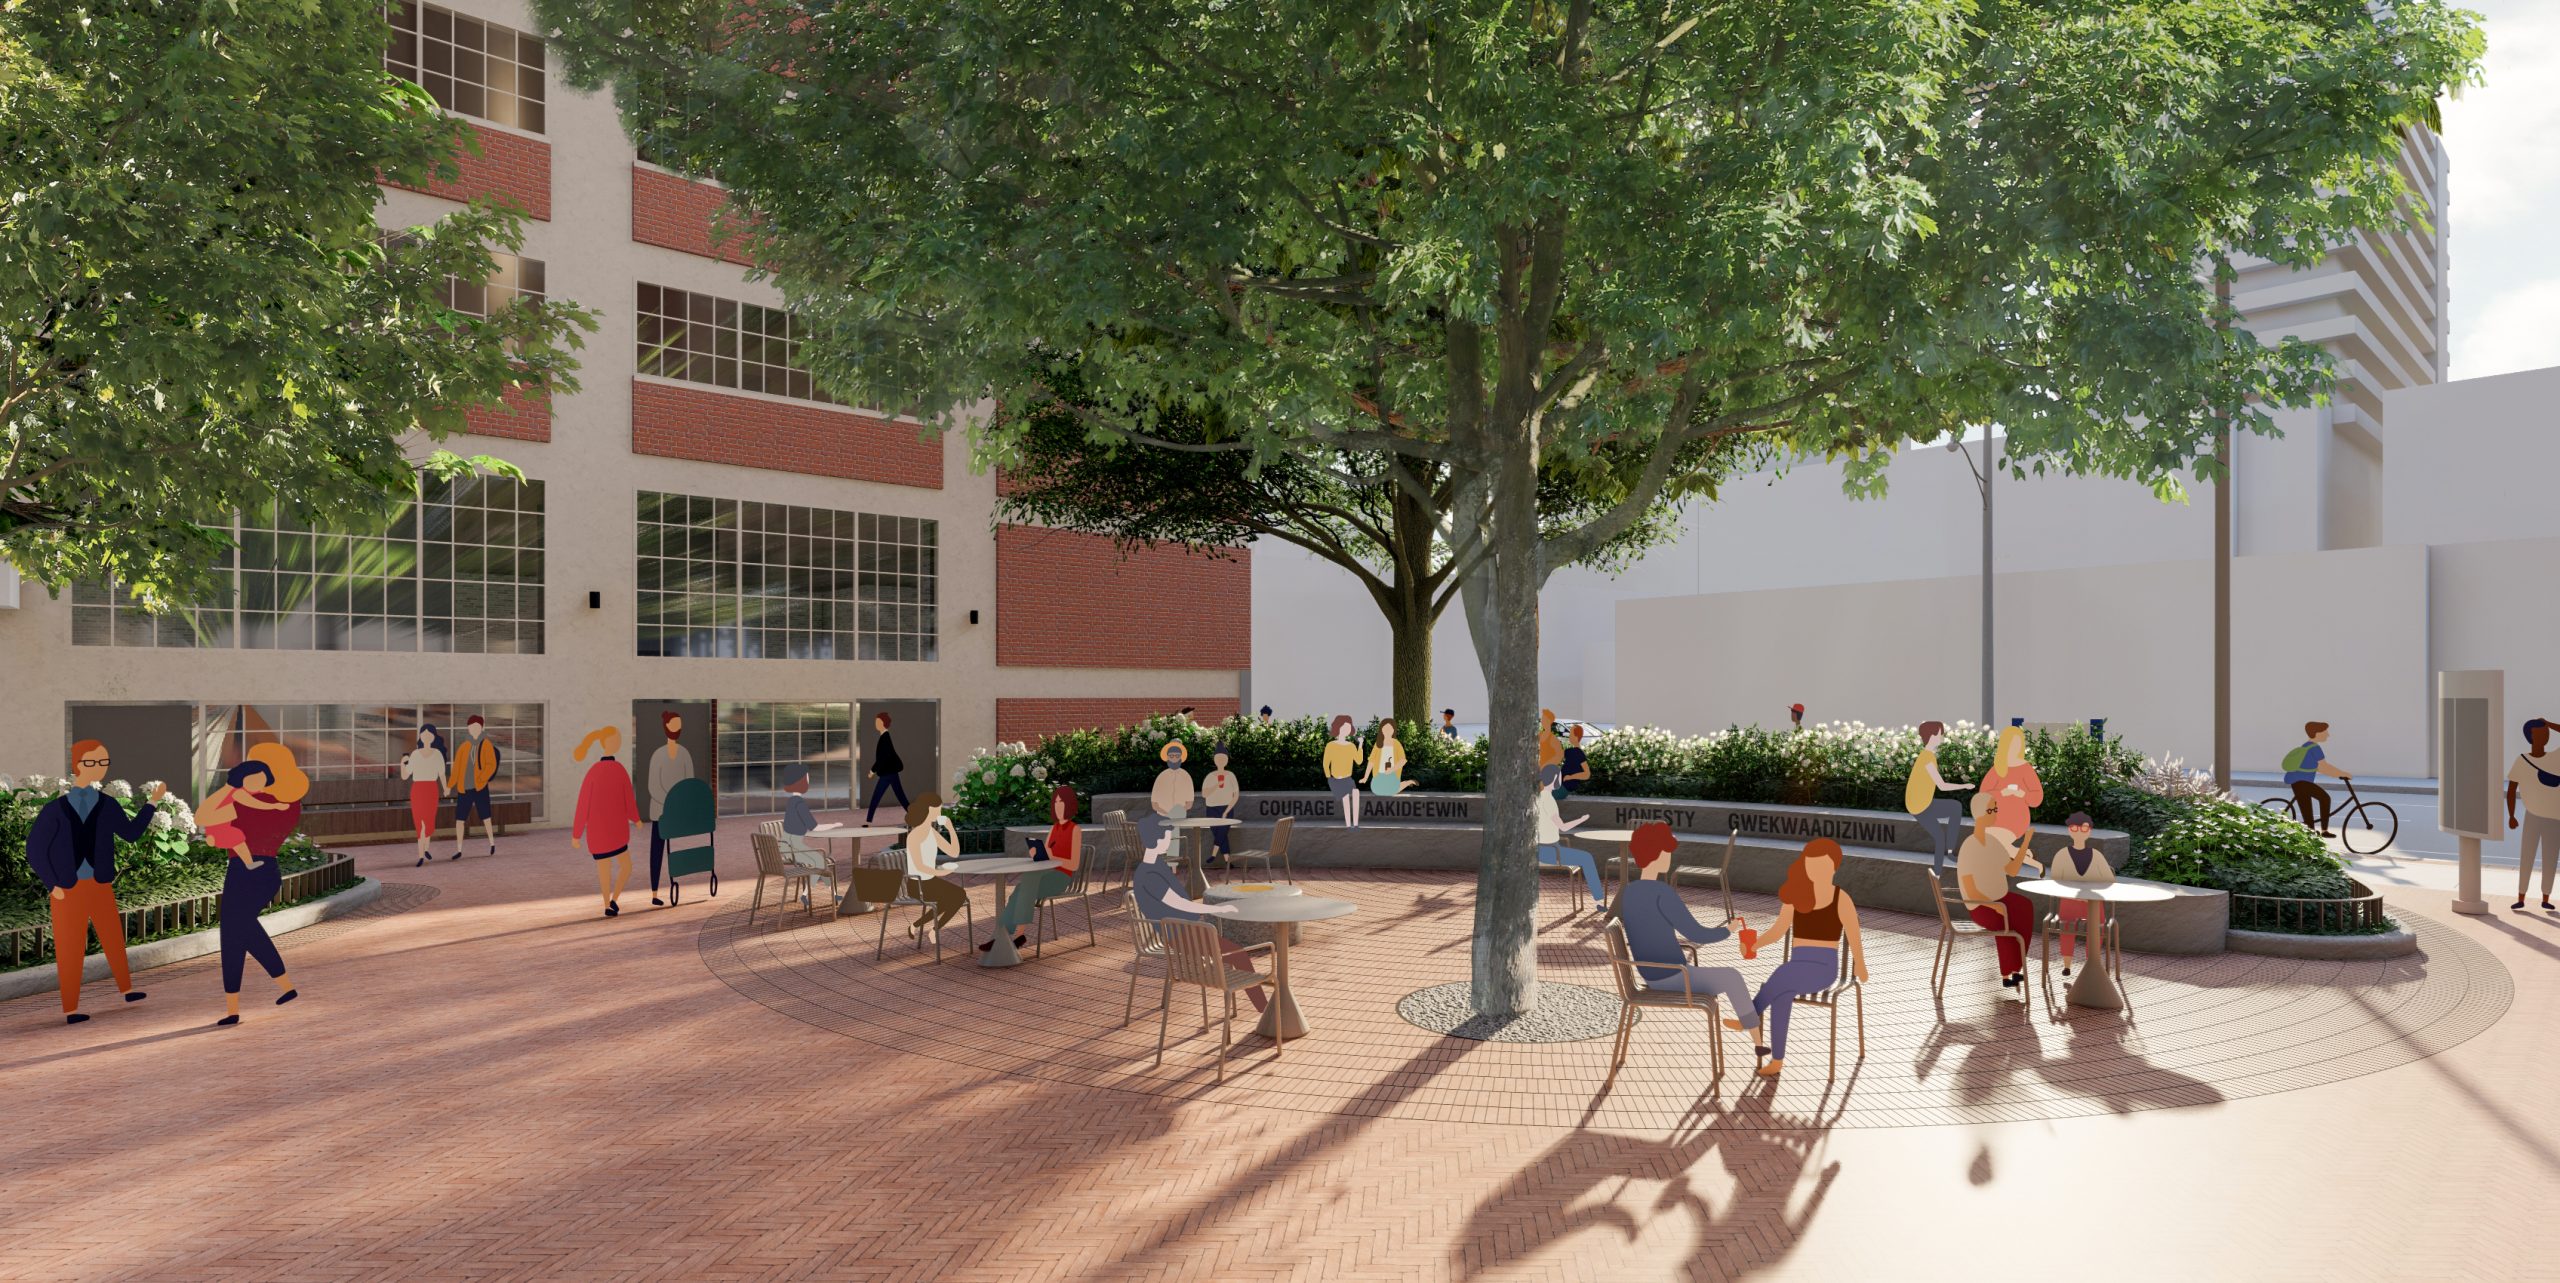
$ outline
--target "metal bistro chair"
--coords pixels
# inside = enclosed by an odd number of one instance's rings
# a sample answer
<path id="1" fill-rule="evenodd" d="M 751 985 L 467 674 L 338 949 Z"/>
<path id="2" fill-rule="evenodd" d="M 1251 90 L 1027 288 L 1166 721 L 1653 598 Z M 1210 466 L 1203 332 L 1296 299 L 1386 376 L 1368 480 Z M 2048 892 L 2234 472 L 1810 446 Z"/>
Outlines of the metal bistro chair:
<path id="1" fill-rule="evenodd" d="M 1110 867 L 1106 881 L 1106 890 L 1113 885 L 1125 890 L 1133 886 L 1134 867 L 1138 856 L 1138 837 L 1135 825 L 1122 810 L 1104 813 L 1100 818 L 1105 830 L 1105 845 L 1108 852 Z"/>
<path id="2" fill-rule="evenodd" d="M 1794 1006 L 1828 1008 L 1830 1015 L 1830 1040 L 1828 1074 L 1836 1079 L 1840 999 L 1845 995 L 1853 995 L 1858 1046 L 1858 1059 L 1863 1061 L 1865 1054 L 1863 1006 L 1863 985 L 1855 978 L 1851 952 L 1844 941 L 1838 952 L 1840 969 L 1833 986 L 1816 994 L 1796 997 Z"/>
<path id="3" fill-rule="evenodd" d="M 1725 1068 L 1724 1029 L 1718 1015 L 1718 994 L 1694 992 L 1684 971 L 1679 990 L 1647 988 L 1631 953 L 1622 924 L 1612 918 L 1603 927 L 1612 975 L 1622 1004 L 1609 1073 L 1604 1083 L 1611 1082 L 1625 1061 L 1634 1028 L 1646 1009 L 1682 1009 L 1700 1012 L 1710 1020 L 1713 1076 L 1720 1081 Z"/>
<path id="4" fill-rule="evenodd" d="M 796 868 L 817 868 L 793 850 L 795 846 L 822 861 L 832 890 L 838 890 L 832 857 L 827 853 L 795 839 L 784 833 L 781 819 L 761 821 L 754 830 L 760 834 L 771 834 L 781 844 L 785 863 Z M 812 901 L 813 892 L 808 883 L 803 883 L 803 901 Z"/>
<path id="5" fill-rule="evenodd" d="M 757 867 L 757 883 L 750 910 L 749 925 L 753 923 L 764 900 L 768 881 L 780 880 L 780 897 L 777 907 L 778 914 L 791 901 L 794 884 L 798 885 L 804 905 L 811 916 L 815 917 L 814 880 L 823 877 L 829 884 L 831 906 L 839 891 L 833 867 L 800 864 L 785 857 L 778 832 L 757 831 L 749 836 Z"/>
<path id="6" fill-rule="evenodd" d="M 1219 991 L 1224 997 L 1216 1080 L 1223 1083 L 1224 1063 L 1231 1044 L 1237 991 L 1272 984 L 1272 976 L 1229 967 L 1225 954 L 1226 947 L 1214 924 L 1169 918 L 1155 924 L 1164 944 L 1167 962 L 1156 1064 L 1161 1066 L 1168 1028 L 1172 988 L 1177 982 L 1201 989 L 1204 1031 L 1208 1022 L 1207 992 Z M 1247 953 L 1272 953 L 1275 946 L 1268 943 L 1240 946 Z M 1274 1057 L 1279 1057 L 1281 1040 L 1274 1040 Z"/>
<path id="7" fill-rule="evenodd" d="M 1986 928 L 1971 920 L 1960 891 L 1950 887 L 1932 870 L 1920 870 L 1929 879 L 1932 902 L 1936 905 L 1940 923 L 1931 972 L 1933 995 L 1943 997 L 1944 989 L 1953 969 L 1958 938 L 1977 937 L 1995 945 L 1999 938 L 2006 937 L 2017 941 L 2023 954 L 2026 942 L 2023 934 L 2012 930 Z"/>
<path id="8" fill-rule="evenodd" d="M 1166 957 L 1164 942 L 1153 921 L 1140 913 L 1135 892 L 1122 892 L 1130 924 L 1134 955 L 1127 998 L 1124 1004 L 1124 1027 L 1134 1019 L 1134 998 L 1142 971 L 1150 959 L 1162 964 Z"/>
<path id="9" fill-rule="evenodd" d="M 1099 945 L 1094 923 L 1090 883 L 1095 871 L 1092 859 L 1094 853 L 1079 849 L 1076 871 L 1070 874 L 1065 889 L 1054 895 L 1043 897 L 1036 902 L 1033 941 L 1035 959 L 1040 955 L 1041 945 L 1046 937 L 1054 934 L 1053 916 L 1060 901 L 1072 898 L 1081 904 L 1088 931 L 1089 945 Z M 1075 839 L 1081 848 L 1083 838 L 1080 831 Z"/>
<path id="10" fill-rule="evenodd" d="M 895 909 L 902 907 L 916 907 L 929 913 L 936 906 L 921 894 L 922 877 L 906 869 L 906 852 L 902 846 L 879 853 L 875 858 L 896 856 L 896 867 L 900 872 L 896 897 L 880 909 L 881 924 L 879 938 L 875 945 L 875 962 L 880 959 L 885 950 L 886 931 Z M 964 900 L 968 937 L 975 939 L 974 897 Z M 930 931 L 936 964 L 941 963 L 943 952 L 940 929 Z M 917 947 L 924 948 L 924 941 L 919 937 Z"/>
<path id="11" fill-rule="evenodd" d="M 1275 858 L 1285 875 L 1284 880 L 1294 885 L 1294 871 L 1289 861 L 1289 845 L 1295 817 L 1283 817 L 1275 822 L 1269 847 L 1233 852 L 1231 863 L 1244 864 L 1257 859 L 1263 863 L 1265 880 L 1271 879 Z"/>

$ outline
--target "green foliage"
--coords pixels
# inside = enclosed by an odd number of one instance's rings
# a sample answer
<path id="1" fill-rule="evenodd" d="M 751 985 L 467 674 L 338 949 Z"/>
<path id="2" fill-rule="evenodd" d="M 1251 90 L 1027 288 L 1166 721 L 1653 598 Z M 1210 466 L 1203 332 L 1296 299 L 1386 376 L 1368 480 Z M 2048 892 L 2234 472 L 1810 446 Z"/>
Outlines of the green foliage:
<path id="1" fill-rule="evenodd" d="M 952 796 L 955 825 L 982 826 L 1046 822 L 1048 793 L 1057 781 L 1074 784 L 1082 800 L 1081 816 L 1091 819 L 1090 799 L 1097 794 L 1148 792 L 1163 766 L 1160 753 L 1168 740 L 1183 741 L 1188 753 L 1186 767 L 1197 779 L 1213 769 L 1210 753 L 1214 745 L 1227 745 L 1230 767 L 1245 790 L 1322 789 L 1321 752 L 1329 737 L 1322 721 L 1309 716 L 1264 724 L 1242 715 L 1209 727 L 1178 715 L 1161 715 L 1108 731 L 1082 729 L 1047 737 L 1036 746 L 1008 744 L 974 754 L 970 763 L 955 774 Z M 1436 734 L 1401 736 L 1408 758 L 1407 778 L 1426 791 L 1481 791 L 1484 777 L 1484 740 L 1454 743 Z M 1378 720 L 1356 732 L 1364 747 L 1376 743 Z"/>
<path id="2" fill-rule="evenodd" d="M 381 68 L 387 28 L 376 0 L 307 0 L 291 4 L 149 3 L 0 5 L 0 176 L 12 198 L 0 207 L 0 426 L 0 552 L 38 584 L 113 577 L 154 606 L 217 600 L 227 540 L 217 529 L 234 508 L 276 494 L 322 526 L 365 521 L 412 492 L 419 469 L 445 474 L 496 465 L 439 451 L 414 461 L 403 442 L 417 428 L 437 439 L 461 427 L 465 407 L 493 402 L 510 387 L 573 389 L 567 350 L 592 319 L 565 302 L 509 307 L 483 320 L 455 312 L 440 301 L 448 279 L 487 280 L 495 252 L 521 244 L 516 213 L 469 207 L 386 247 L 373 220 L 382 176 L 415 186 L 455 174 L 469 127 Z"/>
<path id="3" fill-rule="evenodd" d="M 1918 746 L 1915 730 L 1851 723 L 1780 729 L 1734 727 L 1706 736 L 1683 738 L 1655 728 L 1626 728 L 1605 733 L 1585 744 L 1593 772 L 1591 792 L 1607 795 L 1669 796 L 1899 811 Z M 2045 786 L 2045 801 L 2032 812 L 2038 823 L 2056 823 L 2077 809 L 2095 812 L 2103 788 L 2133 777 L 2143 760 L 2117 737 L 2101 741 L 2078 733 L 2055 734 L 2039 730 L 2027 736 L 2028 758 Z M 1938 751 L 1940 774 L 1952 783 L 1979 780 L 1989 769 L 1996 737 L 1990 729 L 1961 721 L 1952 725 Z"/>
<path id="4" fill-rule="evenodd" d="M 118 843 L 116 889 L 120 903 L 130 907 L 218 891 L 231 856 L 203 840 L 185 803 L 174 798 L 159 805 L 152 826 L 140 840 Z M 0 928 L 43 922 L 47 917 L 46 890 L 35 878 L 25 855 L 29 830 L 39 809 L 64 791 L 62 780 L 33 776 L 25 781 L 0 780 Z M 325 859 L 325 853 L 308 839 L 296 834 L 279 849 L 279 859 L 288 872 L 312 866 Z M 131 815 L 141 806 L 134 789 L 124 781 L 110 781 L 104 788 Z"/>
<path id="5" fill-rule="evenodd" d="M 2183 804 L 2185 812 L 2170 821 L 2146 843 L 2128 871 L 2159 881 L 2216 888 L 2249 895 L 2309 898 L 2342 898 L 2354 893 L 2343 865 L 2307 827 L 2270 810 L 2226 800 L 2210 799 Z"/>

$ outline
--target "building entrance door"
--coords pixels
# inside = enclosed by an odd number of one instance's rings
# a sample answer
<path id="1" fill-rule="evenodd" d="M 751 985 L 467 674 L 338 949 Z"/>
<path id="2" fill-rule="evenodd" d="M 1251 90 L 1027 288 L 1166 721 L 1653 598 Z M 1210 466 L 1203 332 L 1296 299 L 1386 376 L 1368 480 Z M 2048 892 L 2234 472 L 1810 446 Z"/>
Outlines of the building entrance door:
<path id="1" fill-rule="evenodd" d="M 910 799 L 927 792 L 948 797 L 942 767 L 938 700 L 861 700 L 856 707 L 857 758 L 855 776 L 855 809 L 870 814 L 877 798 L 878 816 L 903 815 L 900 792 Z M 892 774 L 875 771 L 879 764 L 878 743 L 882 732 L 874 720 L 883 714 L 891 720 L 887 732 L 901 768 Z M 895 784 L 882 784 L 884 774 L 896 776 Z"/>

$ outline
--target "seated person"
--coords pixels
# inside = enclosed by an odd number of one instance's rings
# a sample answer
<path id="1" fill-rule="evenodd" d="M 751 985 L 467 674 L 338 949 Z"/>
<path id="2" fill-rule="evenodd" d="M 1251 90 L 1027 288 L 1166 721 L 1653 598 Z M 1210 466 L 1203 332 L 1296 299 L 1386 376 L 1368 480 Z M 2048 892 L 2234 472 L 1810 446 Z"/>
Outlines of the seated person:
<path id="1" fill-rule="evenodd" d="M 1141 915 L 1151 920 L 1207 921 L 1210 917 L 1230 915 L 1237 911 L 1233 904 L 1211 904 L 1191 900 L 1184 894 L 1179 876 L 1160 858 L 1170 849 L 1173 831 L 1154 815 L 1139 817 L 1138 826 L 1143 854 L 1130 883 Z M 1251 953 L 1229 941 L 1223 950 L 1226 964 L 1235 971 L 1253 972 Z M 1268 1001 L 1261 987 L 1245 991 L 1257 1012 L 1266 1010 Z"/>
<path id="2" fill-rule="evenodd" d="M 1856 906 L 1849 893 L 1836 885 L 1846 855 L 1832 838 L 1815 838 L 1805 845 L 1779 890 L 1781 910 L 1767 937 L 1773 939 L 1794 938 L 1791 952 L 1761 985 L 1753 1000 L 1755 1012 L 1766 1017 L 1770 1034 L 1766 1045 L 1754 1048 L 1765 1057 L 1758 1076 L 1775 1078 L 1783 1069 L 1794 1002 L 1831 989 L 1841 982 L 1841 950 L 1845 946 L 1856 980 L 1863 983 L 1868 976 Z M 1759 947 L 1747 929 L 1743 932 L 1746 950 Z M 1728 1028 L 1748 1028 L 1742 1020 L 1726 1020 Z"/>
<path id="3" fill-rule="evenodd" d="M 830 867 L 826 853 L 808 842 L 805 837 L 819 825 L 806 799 L 809 783 L 809 772 L 805 765 L 794 764 L 785 769 L 782 786 L 784 792 L 781 847 L 787 861 L 808 867 L 823 868 Z"/>
<path id="4" fill-rule="evenodd" d="M 2114 882 L 2114 872 L 2104 853 L 2090 844 L 2094 820 L 2084 812 L 2073 812 L 2065 822 L 2070 845 L 2054 854 L 2048 876 L 2062 883 L 2101 886 Z M 2104 904 L 2065 899 L 2057 901 L 2056 916 L 2062 923 L 2078 923 L 2089 919 L 2094 908 L 2096 916 L 2087 929 L 2092 932 L 2104 929 Z M 2071 975 L 2075 936 L 2062 932 L 2059 943 L 2065 977 Z"/>
<path id="5" fill-rule="evenodd" d="M 1072 786 L 1060 785 L 1053 789 L 1050 808 L 1053 824 L 1046 836 L 1034 836 L 1028 840 L 1037 857 L 1050 865 L 1022 876 L 997 922 L 995 936 L 980 946 L 981 953 L 991 950 L 995 940 L 1014 927 L 1033 921 L 1040 901 L 1066 894 L 1081 862 L 1080 832 L 1074 819 L 1081 802 Z M 1025 935 L 1015 934 L 1014 943 L 1017 949 L 1027 942 Z"/>
<path id="6" fill-rule="evenodd" d="M 2306 741 L 2285 757 L 2283 781 L 2289 788 L 2302 821 L 2325 837 L 2331 837 L 2332 795 L 2317 783 L 2317 776 L 2324 774 L 2343 779 L 2352 778 L 2327 759 L 2325 746 L 2330 730 L 2328 723 L 2315 721 L 2305 723 Z"/>
<path id="7" fill-rule="evenodd" d="M 1586 730 L 1582 724 L 1576 723 L 1570 727 L 1561 763 L 1561 788 L 1567 792 L 1579 792 L 1588 785 L 1591 775 L 1587 754 L 1582 745 Z"/>
<path id="8" fill-rule="evenodd" d="M 1998 803 L 1989 789 L 1975 794 L 1971 807 L 1975 830 L 1958 851 L 1958 884 L 1972 920 L 1989 930 L 2015 932 L 2015 936 L 1996 937 L 1995 944 L 2004 987 L 2015 988 L 2024 981 L 2024 959 L 2036 926 L 2031 902 L 2021 893 L 2009 889 L 2008 879 L 2032 859 L 2015 834 L 1994 821 Z"/>
<path id="9" fill-rule="evenodd" d="M 1728 1023 L 1737 1028 L 1756 1028 L 1760 1020 L 1752 1001 L 1752 988 L 1735 967 L 1690 966 L 1679 942 L 1714 943 L 1727 939 L 1732 933 L 1723 926 L 1708 928 L 1697 921 L 1673 886 L 1662 879 L 1672 869 L 1671 854 L 1678 842 L 1667 823 L 1656 821 L 1635 829 L 1628 847 L 1639 874 L 1623 888 L 1613 911 L 1624 930 L 1631 957 L 1640 965 L 1637 972 L 1649 991 L 1682 991 L 1699 995 L 1720 995 L 1741 1020 Z"/>
<path id="10" fill-rule="evenodd" d="M 1605 906 L 1607 898 L 1596 859 L 1589 851 L 1562 845 L 1562 834 L 1582 825 L 1588 817 L 1579 817 L 1569 823 L 1561 820 L 1555 795 L 1562 777 L 1562 766 L 1546 766 L 1539 771 L 1537 792 L 1534 798 L 1537 852 L 1541 862 L 1575 867 L 1581 871 L 1594 904 Z"/>

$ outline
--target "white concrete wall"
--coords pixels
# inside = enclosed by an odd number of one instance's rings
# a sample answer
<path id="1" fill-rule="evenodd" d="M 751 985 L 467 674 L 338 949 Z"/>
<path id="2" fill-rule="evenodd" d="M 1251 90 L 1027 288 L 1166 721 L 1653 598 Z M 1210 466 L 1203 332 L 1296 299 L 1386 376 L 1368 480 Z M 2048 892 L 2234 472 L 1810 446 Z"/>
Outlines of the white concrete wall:
<path id="1" fill-rule="evenodd" d="M 1738 723 L 1779 724 L 1784 703 L 1802 700 L 1814 719 L 1902 724 L 1973 717 L 1979 706 L 1979 579 L 1960 577 L 1621 601 L 1617 607 L 1618 707 L 1646 709 L 1641 720 L 1696 734 Z M 2234 748 L 2239 769 L 2271 768 L 2299 738 L 2302 721 L 2334 722 L 2334 752 L 2353 769 L 2388 775 L 2427 774 L 2427 630 L 2423 612 L 2389 606 L 2426 600 L 2428 560 L 2423 549 L 2397 548 L 2244 558 L 2235 563 Z M 2072 723 L 2097 715 L 2147 753 L 2180 755 L 2199 768 L 2211 760 L 2211 583 L 2209 562 L 2185 561 L 2001 574 L 1996 580 L 1997 717 Z"/>
<path id="2" fill-rule="evenodd" d="M 2453 544 L 2541 537 L 2560 532 L 2560 366 L 2410 389 L 2390 394 L 2392 425 L 2386 447 L 2389 465 L 2383 505 L 2385 541 L 2392 543 Z"/>

